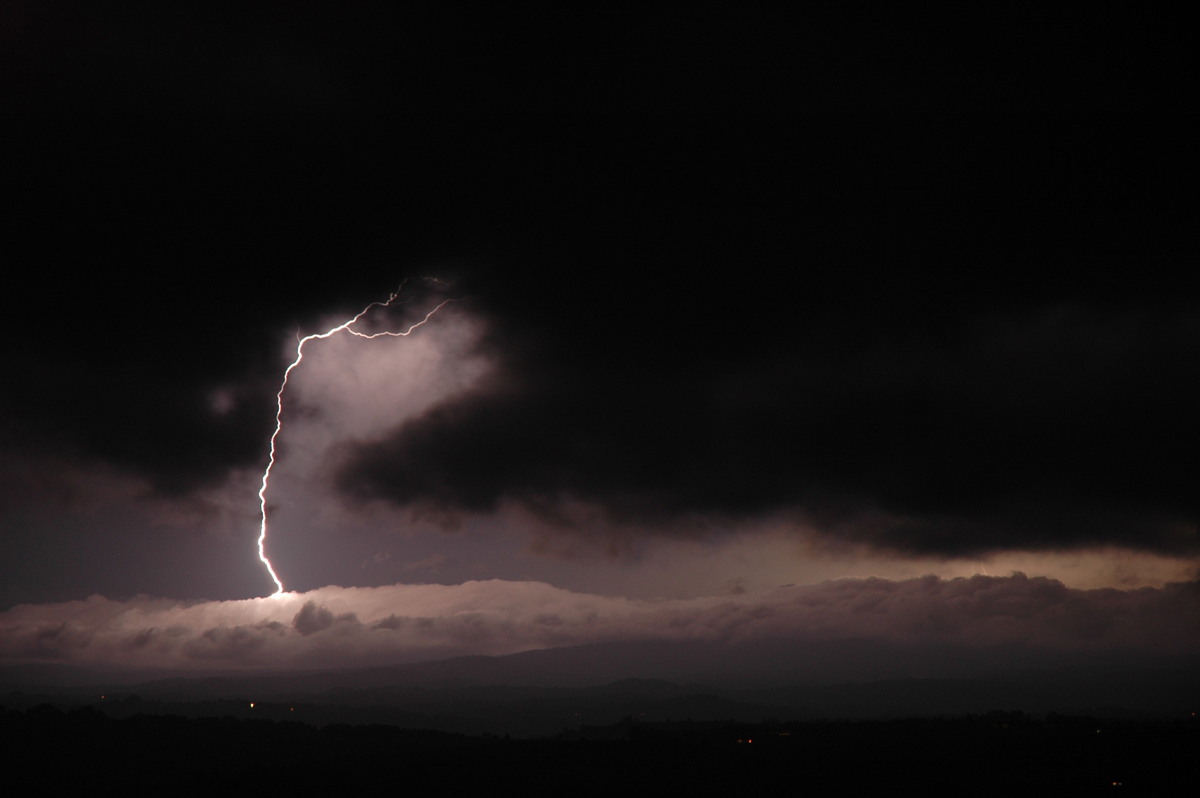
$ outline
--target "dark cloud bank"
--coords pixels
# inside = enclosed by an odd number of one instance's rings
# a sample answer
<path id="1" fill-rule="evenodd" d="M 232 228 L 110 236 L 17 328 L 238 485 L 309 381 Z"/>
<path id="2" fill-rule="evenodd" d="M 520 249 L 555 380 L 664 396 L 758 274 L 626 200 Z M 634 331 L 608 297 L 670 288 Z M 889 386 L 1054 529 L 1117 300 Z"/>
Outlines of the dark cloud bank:
<path id="1" fill-rule="evenodd" d="M 30 188 L 21 212 L 31 234 L 17 241 L 24 271 L 42 282 L 39 301 L 15 307 L 11 330 L 39 330 L 34 340 L 9 336 L 3 432 L 11 448 L 91 458 L 143 474 L 160 492 L 184 494 L 261 460 L 283 333 L 380 298 L 399 281 L 396 263 L 417 264 L 447 281 L 454 308 L 484 324 L 483 350 L 497 370 L 473 390 L 439 404 L 423 417 L 344 448 L 339 486 L 351 504 L 367 497 L 444 511 L 487 512 L 511 500 L 558 519 L 566 501 L 597 507 L 614 526 L 657 532 L 793 512 L 817 528 L 899 551 L 950 555 L 1110 544 L 1190 557 L 1199 545 L 1193 464 L 1200 296 L 1185 259 L 1177 124 L 940 121 L 873 126 L 756 119 L 745 124 L 675 119 L 644 128 L 601 124 L 499 130 L 494 137 L 415 130 L 395 142 L 366 127 L 357 138 L 325 123 L 277 139 L 270 124 L 246 135 L 211 120 L 192 131 L 143 127 L 131 137 L 108 128 L 29 141 L 35 165 L 15 168 Z M 73 261 L 93 266 L 59 291 L 54 271 Z M 229 412 L 211 411 L 216 389 L 227 390 Z"/>
<path id="2" fill-rule="evenodd" d="M 853 185 L 878 176 L 879 162 L 819 178 L 841 193 L 784 202 L 793 173 L 756 178 L 743 188 L 742 171 L 781 169 L 752 159 L 729 172 L 673 165 L 670 192 L 627 195 L 587 224 L 566 226 L 569 239 L 513 254 L 514 268 L 466 275 L 464 312 L 478 312 L 487 327 L 485 347 L 501 366 L 494 378 L 348 455 L 339 483 L 349 496 L 484 513 L 511 499 L 553 516 L 561 500 L 601 507 L 615 524 L 665 529 L 701 515 L 731 522 L 792 509 L 818 527 L 907 552 L 957 555 L 1009 548 L 1043 549 L 1108 544 L 1190 556 L 1200 547 L 1190 453 L 1197 442 L 1188 399 L 1197 386 L 1194 357 L 1200 350 L 1200 309 L 1193 279 L 1160 273 L 1179 251 L 1158 254 L 1144 240 L 1163 220 L 1118 196 L 1094 197 L 1081 172 L 1098 166 L 1040 153 L 1031 173 L 1014 179 L 973 163 L 967 179 L 945 165 L 931 173 L 902 168 L 902 185 Z M 1026 197 L 1016 182 L 1058 192 L 1052 201 Z M 1130 196 L 1151 190 L 1126 174 Z M 987 197 L 967 212 L 957 206 L 980 192 Z M 1049 215 L 1060 202 L 1069 213 Z"/>
<path id="3" fill-rule="evenodd" d="M 61 472 L 130 474 L 160 499 L 191 498 L 261 466 L 285 340 L 387 295 L 404 275 L 441 277 L 457 312 L 482 326 L 481 352 L 495 368 L 485 380 L 414 419 L 340 445 L 335 485 L 349 508 L 372 500 L 450 518 L 518 504 L 572 534 L 694 535 L 782 516 L 838 540 L 905 554 L 961 556 L 1110 546 L 1194 559 L 1200 546 L 1195 466 L 1200 294 L 1192 268 L 1191 123 L 1175 114 L 1180 35 L 1158 38 L 1127 20 L 992 16 L 960 38 L 932 19 L 746 19 L 714 36 L 669 15 L 595 24 L 559 19 L 501 35 L 493 17 L 453 13 L 446 28 L 419 14 L 393 29 L 295 11 L 255 12 L 230 25 L 221 12 L 138 11 L 117 17 L 20 7 L 4 57 L 9 128 L 4 160 L 8 259 L 16 279 L 1 341 L 0 426 L 7 526 L 39 547 L 41 526 L 19 522 L 25 508 L 56 506 L 29 463 L 64 463 Z M 931 41 L 953 44 L 949 60 L 913 58 Z M 651 68 L 624 67 L 614 52 L 653 55 Z M 580 533 L 579 514 L 603 520 Z"/>

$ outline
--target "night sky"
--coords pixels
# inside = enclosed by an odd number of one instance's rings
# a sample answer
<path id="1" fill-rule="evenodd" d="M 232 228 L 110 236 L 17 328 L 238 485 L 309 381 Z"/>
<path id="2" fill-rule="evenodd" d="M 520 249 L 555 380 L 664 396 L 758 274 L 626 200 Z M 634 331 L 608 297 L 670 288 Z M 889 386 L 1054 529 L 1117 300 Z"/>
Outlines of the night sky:
<path id="1" fill-rule="evenodd" d="M 1176 112 L 1177 47 L 1122 19 L 1079 26 L 1070 20 L 786 19 L 574 19 L 455 10 L 370 24 L 269 3 L 233 21 L 216 11 L 133 10 L 120 17 L 15 3 L 4 45 L 3 226 L 8 279 L 0 411 L 0 659 L 199 667 L 347 664 L 624 639 L 865 638 L 1195 653 L 1200 628 L 1196 472 L 1200 294 L 1194 261 L 1194 121 Z M 361 331 L 403 330 L 446 299 L 452 300 L 408 338 L 313 340 L 289 384 L 271 492 L 268 553 L 291 595 L 278 598 L 256 555 L 258 491 L 281 377 L 301 336 L 338 325 L 402 286 L 397 304 L 364 317 Z"/>

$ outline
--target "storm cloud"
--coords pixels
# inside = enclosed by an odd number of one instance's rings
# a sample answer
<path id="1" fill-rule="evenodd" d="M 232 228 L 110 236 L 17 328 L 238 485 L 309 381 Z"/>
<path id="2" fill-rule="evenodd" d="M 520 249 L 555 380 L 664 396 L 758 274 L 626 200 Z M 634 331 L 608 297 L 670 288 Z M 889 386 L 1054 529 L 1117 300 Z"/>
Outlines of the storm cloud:
<path id="1" fill-rule="evenodd" d="M 1076 80 L 1043 107 L 1104 106 L 1077 118 L 841 116 L 847 106 L 958 108 L 976 84 L 960 70 L 883 89 L 872 70 L 821 97 L 834 116 L 794 114 L 792 87 L 816 84 L 755 65 L 741 76 L 775 81 L 767 95 L 724 90 L 719 108 L 746 99 L 789 114 L 547 119 L 541 94 L 522 95 L 539 113 L 513 124 L 409 116 L 413 89 L 472 104 L 452 69 L 439 90 L 417 87 L 389 33 L 362 30 L 316 54 L 307 37 L 334 31 L 323 17 L 257 18 L 237 35 L 215 21 L 140 15 L 91 27 L 37 12 L 23 22 L 60 50 L 13 49 L 28 126 L 13 125 L 6 160 L 10 263 L 21 286 L 6 309 L 0 405 L 3 605 L 92 595 L 251 596 L 263 586 L 252 542 L 276 392 L 297 338 L 345 320 L 411 276 L 413 314 L 435 295 L 456 301 L 401 348 L 334 339 L 313 347 L 285 407 L 268 550 L 290 587 L 503 578 L 594 591 L 638 577 L 637 595 L 710 593 L 726 582 L 750 587 L 846 575 L 960 574 L 975 564 L 1051 562 L 1122 587 L 1191 578 L 1200 544 L 1195 468 L 1200 302 L 1191 245 L 1190 125 L 1151 108 L 1144 83 Z M 278 629 L 237 623 L 240 633 L 193 637 L 197 651 L 271 647 Z M 302 624 L 311 642 L 370 621 L 318 602 Z M 757 542 L 794 574 L 720 560 Z M 400 107 L 402 119 L 328 116 L 303 109 Z M 1035 67 L 1000 107 L 1025 107 L 1030 87 L 1057 85 Z M 360 41 L 388 46 L 348 72 L 334 62 L 361 54 Z M 512 42 L 479 17 L 471 29 L 508 53 Z M 1144 103 L 1145 116 L 1108 113 L 1113 96 Z M 565 77 L 557 87 L 590 110 L 594 97 Z M 1111 47 L 1096 62 L 1072 67 L 1111 76 Z M 708 547 L 673 571 L 665 553 Z M 171 636 L 163 631 L 136 638 L 147 651 Z M 922 42 L 931 29 L 911 20 L 901 27 Z M 657 112 L 675 91 L 638 99 Z M 809 40 L 818 61 L 843 51 Z M 792 53 L 794 30 L 769 40 Z M 52 112 L 61 106 L 82 120 L 66 125 Z M 189 30 L 217 38 L 186 47 Z M 844 28 L 863 52 L 857 20 Z M 72 636 L 48 628 L 46 646 Z"/>
<path id="2" fill-rule="evenodd" d="M 1196 436 L 1185 399 L 1195 379 L 1191 355 L 1200 349 L 1200 308 L 1188 301 L 1102 307 L 1062 301 L 1036 306 L 989 308 L 967 317 L 942 313 L 937 338 L 872 317 L 881 308 L 869 299 L 847 316 L 807 315 L 775 297 L 800 292 L 799 279 L 793 293 L 780 286 L 716 286 L 717 305 L 690 318 L 677 304 L 703 307 L 695 288 L 682 288 L 558 328 L 528 328 L 544 319 L 534 310 L 519 319 L 491 319 L 490 340 L 538 341 L 537 348 L 494 353 L 505 370 L 476 389 L 437 405 L 383 437 L 349 448 L 337 480 L 348 496 L 475 513 L 490 512 L 510 500 L 551 517 L 570 501 L 593 505 L 615 525 L 662 533 L 699 514 L 733 523 L 789 510 L 830 533 L 908 553 L 958 555 L 1017 548 L 1039 550 L 1108 545 L 1186 556 L 1200 551 L 1189 455 Z M 909 297 L 909 310 L 929 309 L 929 299 Z M 655 317 L 654 328 L 639 331 L 641 314 Z M 817 284 L 809 292 L 836 289 Z"/>

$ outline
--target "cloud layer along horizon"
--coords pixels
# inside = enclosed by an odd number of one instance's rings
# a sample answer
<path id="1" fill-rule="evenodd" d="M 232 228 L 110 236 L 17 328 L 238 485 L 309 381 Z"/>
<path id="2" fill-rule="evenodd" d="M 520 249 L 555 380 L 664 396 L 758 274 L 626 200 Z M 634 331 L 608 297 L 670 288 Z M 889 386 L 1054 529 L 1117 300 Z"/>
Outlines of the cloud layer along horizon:
<path id="1" fill-rule="evenodd" d="M 538 582 L 490 580 L 451 585 L 397 585 L 369 588 L 331 587 L 267 598 L 189 603 L 143 596 L 120 602 L 96 595 L 82 601 L 16 606 L 0 614 L 0 661 L 6 664 L 44 662 L 127 669 L 329 668 L 423 661 L 462 655 L 503 655 L 529 650 L 618 641 L 654 641 L 738 644 L 781 639 L 798 643 L 837 640 L 867 640 L 918 645 L 1007 646 L 1047 651 L 1103 654 L 1136 648 L 1145 657 L 1196 657 L 1200 649 L 1194 630 L 1200 627 L 1200 582 L 1171 583 L 1161 588 L 1079 590 L 1052 579 L 1014 574 L 1005 577 L 977 575 L 969 578 L 849 579 L 733 595 L 680 599 L 639 600 L 574 592 Z"/>

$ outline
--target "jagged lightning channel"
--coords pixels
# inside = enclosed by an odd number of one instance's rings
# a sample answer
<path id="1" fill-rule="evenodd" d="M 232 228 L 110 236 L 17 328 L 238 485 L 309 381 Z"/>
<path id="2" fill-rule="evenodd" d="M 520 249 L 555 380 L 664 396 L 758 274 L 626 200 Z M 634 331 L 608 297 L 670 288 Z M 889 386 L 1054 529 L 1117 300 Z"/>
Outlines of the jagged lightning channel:
<path id="1" fill-rule="evenodd" d="M 404 337 L 425 324 L 447 304 L 455 300 L 444 300 L 427 313 L 423 318 L 402 331 L 383 331 L 369 334 L 354 330 L 353 326 L 374 308 L 388 307 L 394 304 L 404 286 L 390 294 L 387 300 L 372 302 L 349 320 L 324 332 L 298 338 L 295 358 L 285 370 L 277 396 L 276 426 L 270 438 L 268 463 L 264 471 L 258 496 L 260 501 L 260 533 L 258 537 L 258 556 L 276 586 L 275 596 L 283 594 L 286 590 L 265 552 L 265 545 L 268 532 L 267 494 L 270 477 L 276 461 L 277 440 L 282 430 L 283 401 L 291 372 L 303 361 L 305 344 L 315 339 L 326 339 L 343 331 L 361 338 L 372 339 L 382 337 Z"/>

